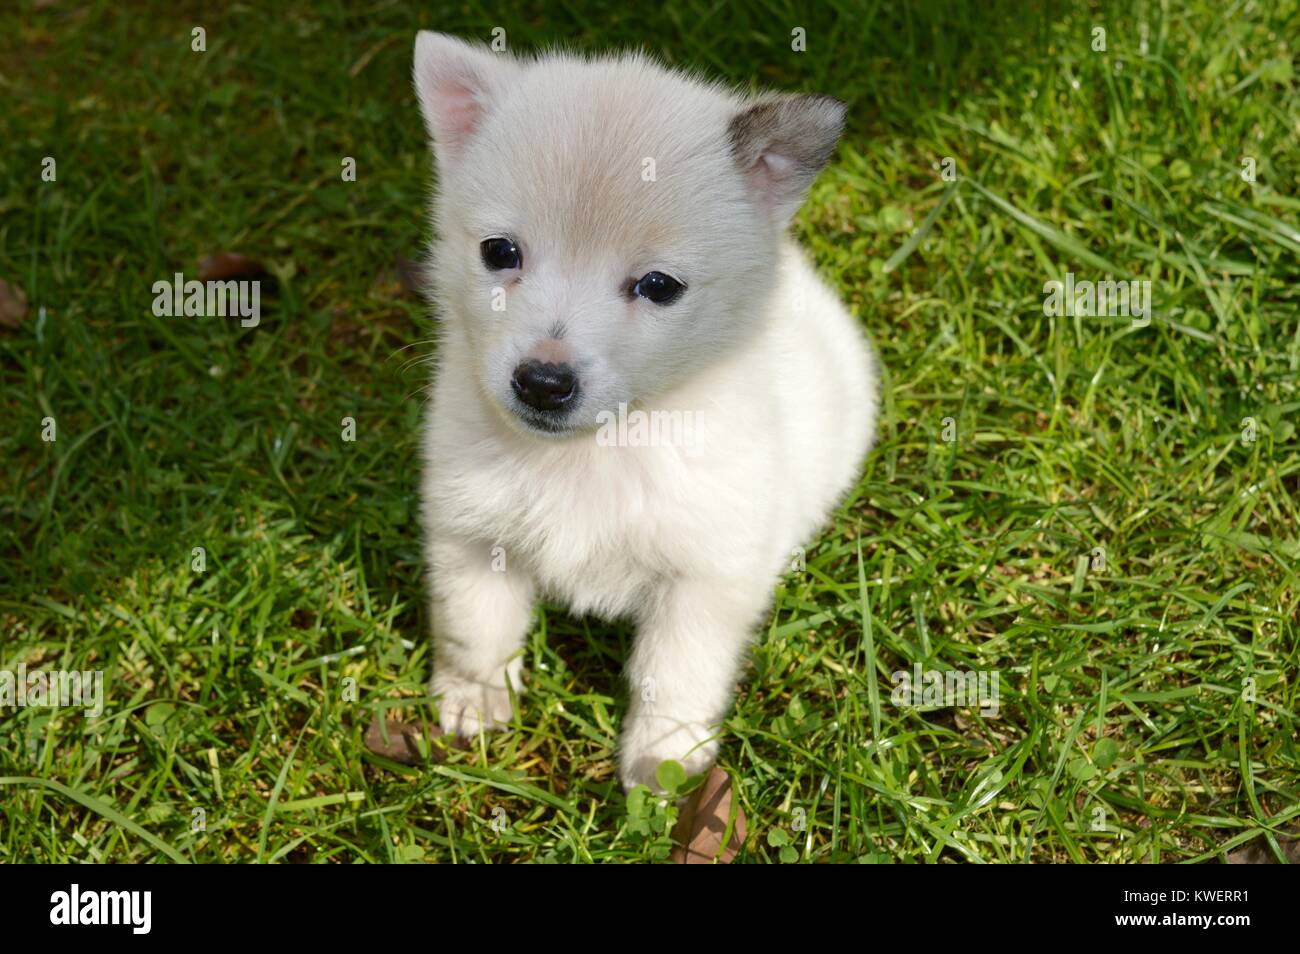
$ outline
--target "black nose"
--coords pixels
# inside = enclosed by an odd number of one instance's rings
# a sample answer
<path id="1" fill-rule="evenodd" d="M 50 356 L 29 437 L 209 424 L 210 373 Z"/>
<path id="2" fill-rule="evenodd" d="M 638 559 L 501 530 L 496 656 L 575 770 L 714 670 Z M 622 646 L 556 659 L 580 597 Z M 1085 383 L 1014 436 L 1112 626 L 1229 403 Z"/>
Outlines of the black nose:
<path id="1" fill-rule="evenodd" d="M 553 411 L 562 408 L 573 398 L 577 391 L 577 375 L 568 364 L 545 363 L 530 360 L 522 363 L 515 369 L 512 378 L 512 388 L 522 402 L 535 409 L 543 411 Z"/>

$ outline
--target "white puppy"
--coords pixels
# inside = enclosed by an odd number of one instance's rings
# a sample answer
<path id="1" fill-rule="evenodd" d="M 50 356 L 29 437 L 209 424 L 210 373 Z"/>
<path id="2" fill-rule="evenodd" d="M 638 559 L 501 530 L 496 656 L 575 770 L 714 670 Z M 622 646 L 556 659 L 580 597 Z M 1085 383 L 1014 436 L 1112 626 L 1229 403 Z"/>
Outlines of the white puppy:
<path id="1" fill-rule="evenodd" d="M 431 685 L 445 732 L 471 736 L 512 719 L 509 687 L 521 692 L 522 649 L 539 597 L 562 601 L 573 613 L 632 619 L 639 629 L 626 673 L 633 689 L 619 748 L 622 782 L 651 784 L 660 761 L 678 759 L 691 775 L 708 768 L 752 632 L 768 611 L 773 585 L 856 479 L 874 431 L 878 388 L 871 351 L 856 323 L 808 265 L 785 232 L 809 185 L 827 160 L 843 127 L 844 105 L 828 97 L 783 95 L 749 98 L 664 68 L 639 55 L 593 60 L 559 54 L 524 60 L 424 31 L 415 46 L 414 80 L 437 165 L 432 274 L 441 326 L 435 386 L 425 439 L 424 503 L 435 659 Z"/>

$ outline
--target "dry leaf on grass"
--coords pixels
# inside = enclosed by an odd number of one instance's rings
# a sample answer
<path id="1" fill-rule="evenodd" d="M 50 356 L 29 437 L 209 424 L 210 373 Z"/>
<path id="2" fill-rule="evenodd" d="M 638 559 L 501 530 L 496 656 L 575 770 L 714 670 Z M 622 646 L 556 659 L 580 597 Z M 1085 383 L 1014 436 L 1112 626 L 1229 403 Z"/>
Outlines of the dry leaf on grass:
<path id="1" fill-rule="evenodd" d="M 242 254 L 230 252 L 220 252 L 202 257 L 198 264 L 198 281 L 224 281 L 234 279 L 249 279 L 268 274 L 266 267 L 258 260 Z"/>
<path id="2" fill-rule="evenodd" d="M 376 276 L 372 284 L 372 291 L 383 299 L 397 299 L 420 298 L 426 294 L 427 280 L 422 264 L 399 254 L 394 257 L 392 265 L 381 270 Z"/>
<path id="3" fill-rule="evenodd" d="M 399 254 L 395 258 L 395 269 L 402 288 L 408 293 L 417 296 L 421 296 L 426 292 L 428 280 L 421 263 L 409 259 Z"/>
<path id="4" fill-rule="evenodd" d="M 382 720 L 376 713 L 365 733 L 364 742 L 367 749 L 376 754 L 407 765 L 424 765 L 425 757 L 420 753 L 419 742 L 422 731 L 420 726 L 393 719 Z M 429 724 L 428 731 L 430 738 L 442 735 L 438 725 Z M 437 760 L 437 752 L 431 750 L 431 758 Z"/>
<path id="5" fill-rule="evenodd" d="M 1260 837 L 1227 854 L 1227 864 L 1277 864 L 1278 860 L 1264 838 Z M 1279 837 L 1279 845 L 1290 864 L 1300 864 L 1300 839 Z"/>
<path id="6" fill-rule="evenodd" d="M 721 768 L 714 766 L 701 786 L 691 795 L 683 806 L 677 823 L 673 831 L 674 848 L 670 856 L 672 863 L 692 864 L 731 863 L 745 841 L 746 821 L 743 810 L 737 805 L 735 811 L 736 815 L 731 837 L 724 848 L 723 843 L 732 809 L 732 794 L 730 777 Z"/>
<path id="7" fill-rule="evenodd" d="M 16 330 L 27 313 L 27 299 L 23 289 L 0 279 L 0 326 Z"/>

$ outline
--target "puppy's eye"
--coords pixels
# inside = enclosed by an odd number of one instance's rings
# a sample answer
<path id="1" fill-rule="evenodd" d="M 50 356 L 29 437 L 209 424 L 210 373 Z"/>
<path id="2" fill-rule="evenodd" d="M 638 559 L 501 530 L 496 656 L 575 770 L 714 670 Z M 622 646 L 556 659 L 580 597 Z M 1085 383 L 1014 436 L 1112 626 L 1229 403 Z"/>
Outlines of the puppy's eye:
<path id="1" fill-rule="evenodd" d="M 658 271 L 652 271 L 641 277 L 632 287 L 632 293 L 660 305 L 666 305 L 677 299 L 686 288 L 683 284 L 670 276 Z"/>
<path id="2" fill-rule="evenodd" d="M 482 261 L 489 270 L 502 270 L 519 268 L 523 262 L 520 250 L 512 240 L 505 238 L 497 237 L 487 239 L 481 242 L 480 247 Z"/>

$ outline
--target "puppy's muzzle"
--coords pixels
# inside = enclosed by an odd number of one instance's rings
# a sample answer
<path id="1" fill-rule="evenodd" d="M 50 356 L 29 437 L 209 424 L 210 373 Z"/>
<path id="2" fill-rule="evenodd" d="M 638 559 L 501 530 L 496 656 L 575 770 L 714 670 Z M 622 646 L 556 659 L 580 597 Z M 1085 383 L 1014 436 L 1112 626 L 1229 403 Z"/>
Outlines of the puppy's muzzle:
<path id="1" fill-rule="evenodd" d="M 578 376 L 569 365 L 529 360 L 520 364 L 514 371 L 511 382 L 514 393 L 522 403 L 538 411 L 553 412 L 563 410 L 572 402 L 578 391 Z"/>

